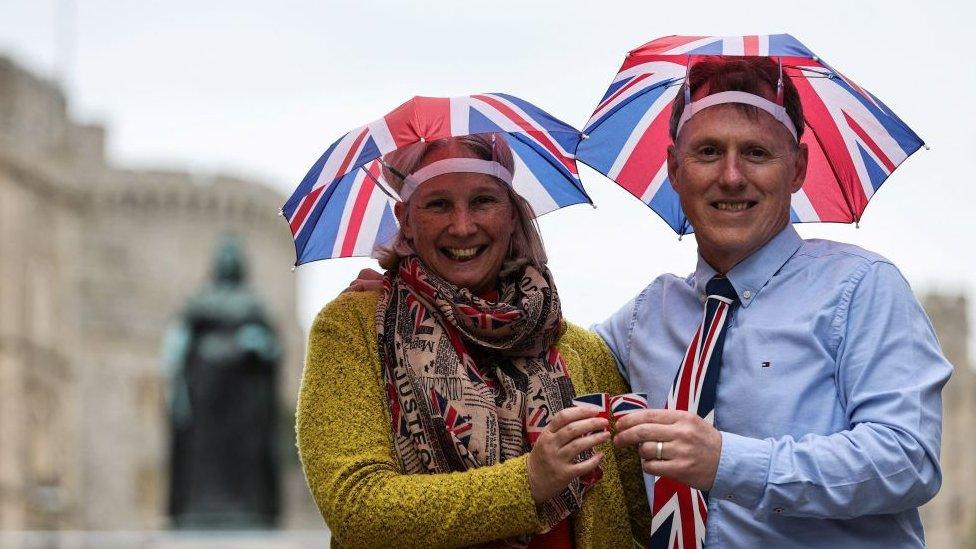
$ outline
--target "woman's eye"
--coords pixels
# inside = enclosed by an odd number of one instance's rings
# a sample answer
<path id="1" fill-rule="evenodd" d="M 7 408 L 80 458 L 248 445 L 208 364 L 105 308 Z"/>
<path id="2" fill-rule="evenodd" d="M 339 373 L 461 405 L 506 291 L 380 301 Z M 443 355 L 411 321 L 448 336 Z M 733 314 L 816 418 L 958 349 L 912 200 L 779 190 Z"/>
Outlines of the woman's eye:
<path id="1" fill-rule="evenodd" d="M 488 205 L 493 204 L 498 202 L 498 200 L 495 196 L 488 195 L 477 196 L 473 201 L 475 205 Z"/>
<path id="2" fill-rule="evenodd" d="M 442 210 L 446 209 L 449 205 L 447 200 L 443 199 L 435 199 L 425 203 L 425 208 L 428 209 L 438 210 Z"/>

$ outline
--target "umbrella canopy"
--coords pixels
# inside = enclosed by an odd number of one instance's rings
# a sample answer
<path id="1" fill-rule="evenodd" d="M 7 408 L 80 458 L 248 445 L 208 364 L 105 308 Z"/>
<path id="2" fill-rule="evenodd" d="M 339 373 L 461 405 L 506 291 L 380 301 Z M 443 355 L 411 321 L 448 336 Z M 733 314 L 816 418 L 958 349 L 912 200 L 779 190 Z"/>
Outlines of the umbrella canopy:
<path id="1" fill-rule="evenodd" d="M 296 265 L 329 258 L 371 255 L 376 246 L 387 243 L 396 232 L 397 224 L 392 208 L 397 198 L 394 190 L 383 181 L 378 157 L 402 147 L 420 142 L 483 133 L 500 133 L 511 147 L 515 161 L 513 188 L 531 204 L 537 216 L 568 205 L 592 202 L 583 189 L 576 169 L 574 153 L 581 138 L 580 132 L 528 102 L 509 95 L 496 93 L 447 98 L 414 97 L 380 119 L 350 131 L 330 146 L 313 166 L 280 212 L 288 221 L 296 246 Z"/>
<path id="2" fill-rule="evenodd" d="M 777 60 L 798 90 L 803 108 L 805 130 L 801 141 L 809 146 L 808 172 L 803 188 L 792 196 L 792 222 L 858 222 L 869 200 L 896 167 L 924 144 L 922 140 L 889 109 L 874 96 L 829 66 L 789 34 L 724 37 L 706 36 L 671 36 L 655 40 L 631 51 L 583 131 L 586 135 L 577 152 L 578 159 L 611 178 L 654 210 L 679 234 L 694 232 L 669 181 L 666 162 L 672 101 L 681 89 L 689 67 L 704 56 L 766 56 Z"/>

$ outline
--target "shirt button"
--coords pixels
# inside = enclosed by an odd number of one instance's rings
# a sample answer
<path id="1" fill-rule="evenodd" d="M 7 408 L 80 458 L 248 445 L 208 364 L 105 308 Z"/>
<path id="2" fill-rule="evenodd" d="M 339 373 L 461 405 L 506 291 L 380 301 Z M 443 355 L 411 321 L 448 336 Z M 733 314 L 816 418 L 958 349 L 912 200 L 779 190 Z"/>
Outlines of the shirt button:
<path id="1" fill-rule="evenodd" d="M 752 292 L 749 290 L 745 290 L 742 295 L 744 299 L 751 299 L 752 295 Z"/>
<path id="2" fill-rule="evenodd" d="M 777 507 L 773 509 L 775 513 L 779 514 L 783 512 L 784 509 L 781 507 Z"/>
<path id="3" fill-rule="evenodd" d="M 735 495 L 734 493 L 730 493 L 725 497 L 730 501 L 734 501 L 735 499 Z"/>

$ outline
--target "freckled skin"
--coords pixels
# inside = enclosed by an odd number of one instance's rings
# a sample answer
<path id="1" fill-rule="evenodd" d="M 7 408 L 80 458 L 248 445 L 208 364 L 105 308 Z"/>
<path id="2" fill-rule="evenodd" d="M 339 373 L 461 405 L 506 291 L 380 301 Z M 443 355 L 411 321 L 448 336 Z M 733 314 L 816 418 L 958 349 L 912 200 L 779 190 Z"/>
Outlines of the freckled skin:
<path id="1" fill-rule="evenodd" d="M 396 203 L 395 213 L 403 229 L 404 234 L 412 243 L 420 259 L 434 272 L 452 284 L 480 293 L 496 287 L 500 270 L 507 254 L 516 222 L 515 209 L 502 182 L 491 176 L 471 173 L 448 173 L 433 178 L 421 184 L 406 203 Z M 454 145 L 437 149 L 423 159 L 419 169 L 433 162 L 447 158 L 474 157 L 473 153 L 462 147 Z M 446 249 L 479 248 L 479 254 L 471 259 L 459 260 L 446 253 Z"/>
<path id="2" fill-rule="evenodd" d="M 717 271 L 724 273 L 758 249 L 789 224 L 790 196 L 800 189 L 805 178 L 808 152 L 805 144 L 796 145 L 787 129 L 765 111 L 754 118 L 731 103 L 710 107 L 698 113 L 684 125 L 676 143 L 668 149 L 668 172 L 683 209 L 694 227 L 700 255 Z M 740 211 L 719 210 L 718 202 L 745 203 L 750 207 Z"/>

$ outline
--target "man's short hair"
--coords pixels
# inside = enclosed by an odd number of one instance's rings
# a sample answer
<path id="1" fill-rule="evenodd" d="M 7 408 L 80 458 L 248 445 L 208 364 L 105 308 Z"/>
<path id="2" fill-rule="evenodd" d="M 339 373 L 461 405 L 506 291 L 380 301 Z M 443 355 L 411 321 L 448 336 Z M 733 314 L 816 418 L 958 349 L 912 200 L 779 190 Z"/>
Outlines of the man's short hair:
<path id="1" fill-rule="evenodd" d="M 780 73 L 779 64 L 773 59 L 768 57 L 708 56 L 696 62 L 689 69 L 687 80 L 691 87 L 690 91 L 693 98 L 699 90 L 706 89 L 708 95 L 728 91 L 740 91 L 754 94 L 776 102 L 776 91 Z M 804 128 L 802 106 L 798 92 L 790 77 L 783 73 L 783 105 L 797 132 L 797 141 L 801 138 Z M 672 142 L 676 140 L 678 123 L 685 106 L 685 95 L 681 89 L 674 101 L 669 126 L 669 132 Z M 736 107 L 757 115 L 760 110 L 755 106 L 735 103 Z"/>

